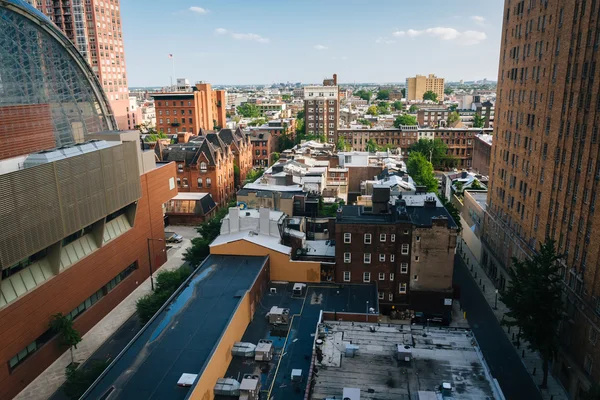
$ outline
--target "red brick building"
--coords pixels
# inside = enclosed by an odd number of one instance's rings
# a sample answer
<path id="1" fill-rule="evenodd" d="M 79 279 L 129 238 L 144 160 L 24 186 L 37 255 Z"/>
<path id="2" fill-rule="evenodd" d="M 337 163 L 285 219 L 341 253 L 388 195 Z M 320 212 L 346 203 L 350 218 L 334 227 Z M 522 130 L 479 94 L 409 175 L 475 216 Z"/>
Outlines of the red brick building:
<path id="1" fill-rule="evenodd" d="M 271 154 L 277 151 L 278 143 L 277 137 L 276 137 L 269 132 L 264 132 L 257 130 L 251 132 L 248 136 L 252 146 L 252 152 L 253 166 L 267 168 L 270 164 Z"/>
<path id="2" fill-rule="evenodd" d="M 234 172 L 234 164 L 235 156 L 230 145 L 226 144 L 220 137 L 218 133 L 207 133 L 201 136 L 191 137 L 187 143 L 183 143 L 165 146 L 157 145 L 157 154 L 162 161 L 174 161 L 177 169 L 177 176 L 176 181 L 179 192 L 192 192 L 209 193 L 219 207 L 225 206 L 235 193 Z"/>
<path id="3" fill-rule="evenodd" d="M 199 83 L 194 86 L 191 91 L 185 92 L 155 93 L 151 95 L 155 99 L 156 122 L 156 127 L 157 131 L 162 131 L 167 134 L 172 134 L 182 132 L 194 135 L 198 135 L 201 129 L 206 130 L 211 130 L 220 128 L 226 126 L 226 92 L 221 90 L 213 90 L 210 84 L 204 83 Z"/>
<path id="4" fill-rule="evenodd" d="M 253 168 L 252 144 L 249 138 L 244 134 L 240 128 L 239 128 L 234 131 L 227 129 L 221 129 L 218 134 L 221 139 L 225 144 L 230 146 L 234 156 L 234 163 L 239 169 L 239 181 L 235 183 L 236 187 L 240 187 L 246 179 L 247 174 Z"/>

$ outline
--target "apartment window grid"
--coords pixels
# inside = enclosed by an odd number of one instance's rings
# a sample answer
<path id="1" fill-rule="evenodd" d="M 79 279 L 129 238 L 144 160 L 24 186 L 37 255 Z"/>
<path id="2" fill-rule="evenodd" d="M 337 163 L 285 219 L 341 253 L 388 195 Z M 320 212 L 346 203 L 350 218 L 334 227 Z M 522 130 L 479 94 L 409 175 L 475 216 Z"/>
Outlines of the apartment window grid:
<path id="1" fill-rule="evenodd" d="M 351 243 L 351 233 L 344 233 L 344 243 L 348 243 L 347 244 Z"/>
<path id="2" fill-rule="evenodd" d="M 372 235 L 369 233 L 365 234 L 364 235 L 364 244 L 371 244 L 372 239 Z"/>
<path id="3" fill-rule="evenodd" d="M 344 283 L 345 282 L 350 282 L 351 278 L 351 272 L 349 271 L 344 271 L 343 276 Z"/>
<path id="4" fill-rule="evenodd" d="M 394 281 L 395 275 L 394 273 L 389 273 L 389 275 L 390 281 Z"/>
<path id="5" fill-rule="evenodd" d="M 401 254 L 406 255 L 410 254 L 409 253 L 409 245 L 407 244 L 402 244 L 401 247 Z"/>
<path id="6" fill-rule="evenodd" d="M 344 263 L 350 263 L 351 261 L 351 253 L 347 252 L 345 252 L 344 255 Z"/>
<path id="7" fill-rule="evenodd" d="M 380 242 L 386 242 L 386 234 L 380 234 Z"/>
<path id="8" fill-rule="evenodd" d="M 399 293 L 402 294 L 406 294 L 407 290 L 407 284 L 405 283 L 400 283 L 399 288 Z"/>
<path id="9" fill-rule="evenodd" d="M 403 274 L 407 274 L 408 272 L 408 263 L 401 263 L 401 271 L 399 271 Z"/>
<path id="10" fill-rule="evenodd" d="M 384 298 L 385 293 L 383 292 L 378 292 L 378 298 L 379 300 L 383 300 Z"/>
<path id="11" fill-rule="evenodd" d="M 371 281 L 371 273 L 369 272 L 364 272 L 363 275 L 363 282 L 368 283 Z"/>
<path id="12" fill-rule="evenodd" d="M 363 260 L 365 264 L 370 264 L 371 262 L 371 253 L 364 253 L 364 260 Z"/>

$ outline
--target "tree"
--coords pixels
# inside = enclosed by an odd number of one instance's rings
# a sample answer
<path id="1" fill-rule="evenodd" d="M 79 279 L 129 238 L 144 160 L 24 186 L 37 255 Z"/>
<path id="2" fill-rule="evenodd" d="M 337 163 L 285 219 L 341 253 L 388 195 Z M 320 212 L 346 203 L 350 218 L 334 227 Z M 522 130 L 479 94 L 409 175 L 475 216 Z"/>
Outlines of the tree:
<path id="1" fill-rule="evenodd" d="M 438 94 L 432 91 L 426 91 L 423 95 L 423 100 L 430 100 L 434 102 L 437 102 L 438 100 Z"/>
<path id="2" fill-rule="evenodd" d="M 254 119 L 248 123 L 248 126 L 261 126 L 263 125 L 268 121 L 264 118 L 256 118 L 258 119 Z"/>
<path id="3" fill-rule="evenodd" d="M 354 92 L 354 95 L 364 100 L 368 101 L 371 99 L 372 93 L 363 89 L 357 90 L 359 91 Z"/>
<path id="4" fill-rule="evenodd" d="M 305 111 L 303 110 L 299 110 L 296 115 L 296 118 L 299 119 L 304 119 L 305 115 Z"/>
<path id="5" fill-rule="evenodd" d="M 388 100 L 390 96 L 390 90 L 384 89 L 380 90 L 379 90 L 376 97 L 379 100 Z"/>
<path id="6" fill-rule="evenodd" d="M 358 118 L 360 119 L 357 119 L 357 123 L 358 122 L 363 125 L 366 125 L 370 127 L 372 126 L 372 123 L 366 119 L 362 118 Z"/>
<path id="7" fill-rule="evenodd" d="M 370 105 L 372 106 L 369 106 L 366 113 L 373 116 L 377 116 L 379 112 L 378 111 L 378 107 L 374 105 Z"/>
<path id="8" fill-rule="evenodd" d="M 237 187 L 239 187 L 241 183 L 240 178 L 240 168 L 237 166 L 239 165 L 234 164 L 233 169 L 234 167 L 234 185 Z"/>
<path id="9" fill-rule="evenodd" d="M 382 101 L 378 103 L 377 108 L 379 114 L 388 114 L 389 112 L 389 103 L 385 102 L 386 101 Z"/>
<path id="10" fill-rule="evenodd" d="M 411 115 L 405 114 L 402 115 L 397 117 L 394 122 L 394 126 L 397 128 L 400 128 L 400 126 L 412 126 L 417 125 L 417 121 L 415 117 Z"/>
<path id="11" fill-rule="evenodd" d="M 446 95 L 450 95 L 455 91 L 451 88 L 448 87 L 444 89 L 444 94 Z"/>
<path id="12" fill-rule="evenodd" d="M 154 292 L 141 297 L 136 301 L 136 310 L 140 319 L 144 324 L 150 320 L 189 276 L 193 270 L 189 267 L 184 265 L 175 270 L 159 272 L 155 279 L 156 283 Z M 184 258 L 190 250 L 189 248 L 184 256 Z"/>
<path id="13" fill-rule="evenodd" d="M 416 113 L 419 109 L 419 107 L 413 104 L 414 105 L 411 105 L 409 109 L 409 113 Z"/>
<path id="14" fill-rule="evenodd" d="M 378 151 L 379 147 L 375 141 L 374 139 L 369 139 L 366 144 L 366 151 L 370 152 L 374 152 Z"/>
<path id="15" fill-rule="evenodd" d="M 405 98 L 406 98 L 406 88 L 402 88 L 401 91 L 402 97 Z"/>
<path id="16" fill-rule="evenodd" d="M 291 95 L 287 94 L 283 94 L 282 96 L 282 100 L 286 102 L 292 101 L 291 100 Z"/>
<path id="17" fill-rule="evenodd" d="M 396 110 L 401 110 L 403 107 L 403 103 L 400 101 L 395 101 L 392 103 L 392 107 Z"/>
<path id="18" fill-rule="evenodd" d="M 449 165 L 449 163 L 454 161 L 453 157 L 447 155 L 448 146 L 439 138 L 435 138 L 434 140 L 424 139 L 420 139 L 410 147 L 410 152 L 419 152 L 434 165 L 434 168 L 438 169 Z"/>
<path id="19" fill-rule="evenodd" d="M 470 187 L 470 189 L 477 190 L 481 190 L 482 188 L 481 184 L 480 183 L 476 178 L 471 184 Z"/>
<path id="20" fill-rule="evenodd" d="M 353 148 L 352 147 L 348 141 L 344 138 L 343 137 L 339 137 L 336 145 L 338 151 L 345 151 L 350 150 Z"/>
<path id="21" fill-rule="evenodd" d="M 276 163 L 279 159 L 280 157 L 280 153 L 276 152 L 272 152 L 270 156 L 270 163 L 272 164 Z"/>
<path id="22" fill-rule="evenodd" d="M 219 125 L 217 123 L 216 119 L 213 119 L 213 130 L 218 131 L 222 129 L 223 128 Z"/>
<path id="23" fill-rule="evenodd" d="M 296 121 L 296 137 L 305 133 L 305 126 L 304 119 L 302 118 L 298 118 Z"/>
<path id="24" fill-rule="evenodd" d="M 157 142 L 159 138 L 160 139 L 168 139 L 169 137 L 162 131 L 158 131 L 158 132 L 153 130 L 153 133 L 149 133 L 145 135 L 144 141 L 147 142 Z"/>
<path id="25" fill-rule="evenodd" d="M 73 321 L 70 316 L 66 316 L 61 313 L 53 315 L 50 322 L 50 327 L 58 336 L 60 345 L 69 347 L 71 355 L 71 363 L 74 363 L 73 348 L 77 349 L 77 344 L 81 342 L 82 339 L 80 333 L 73 327 Z"/>
<path id="26" fill-rule="evenodd" d="M 457 226 L 457 232 L 460 233 L 462 229 L 462 227 L 460 217 L 460 212 L 456 206 L 450 201 L 448 201 L 444 196 L 440 196 L 440 200 L 454 221 Z"/>
<path id="27" fill-rule="evenodd" d="M 562 295 L 562 278 L 558 261 L 562 256 L 556 253 L 554 240 L 548 240 L 541 244 L 538 252 L 522 261 L 514 257 L 512 259 L 512 268 L 507 269 L 511 281 L 507 289 L 501 295 L 501 299 L 510 310 L 505 315 L 510 318 L 504 320 L 503 325 L 519 327 L 519 339 L 527 340 L 529 349 L 533 351 L 538 351 L 543 361 L 543 378 L 541 388 L 547 388 L 548 368 L 549 362 L 553 360 L 558 348 L 558 337 L 556 333 L 562 317 L 563 304 Z"/>
<path id="28" fill-rule="evenodd" d="M 452 104 L 447 108 L 451 111 L 456 111 L 458 107 L 458 104 Z"/>
<path id="29" fill-rule="evenodd" d="M 72 400 L 78 400 L 85 392 L 110 364 L 110 360 L 90 360 L 89 365 L 85 364 L 82 368 L 78 368 L 71 364 L 66 368 L 66 380 L 62 387 L 63 391 L 68 398 Z"/>
<path id="30" fill-rule="evenodd" d="M 209 246 L 211 242 L 201 237 L 196 237 L 191 240 L 192 245 L 188 248 L 184 254 L 183 259 L 191 265 L 196 266 L 200 264 L 210 253 Z"/>
<path id="31" fill-rule="evenodd" d="M 336 217 L 338 209 L 345 204 L 343 200 L 338 203 L 338 202 L 328 205 L 324 205 L 322 198 L 321 196 L 319 199 L 319 216 L 322 217 Z"/>
<path id="32" fill-rule="evenodd" d="M 438 182 L 434 174 L 433 166 L 420 152 L 411 152 L 408 159 L 407 166 L 408 173 L 413 179 L 418 186 L 425 186 L 429 192 L 437 192 Z"/>
<path id="33" fill-rule="evenodd" d="M 448 119 L 449 124 L 452 125 L 459 121 L 460 121 L 460 116 L 458 112 L 456 111 L 454 111 L 449 114 Z"/>
<path id="34" fill-rule="evenodd" d="M 477 112 L 474 116 L 473 123 L 473 127 L 478 128 L 483 128 L 484 126 L 485 121 L 485 117 L 483 117 L 478 113 Z"/>
<path id="35" fill-rule="evenodd" d="M 283 133 L 278 139 L 277 145 L 278 149 L 278 152 L 282 152 L 288 149 L 291 149 L 294 145 L 294 141 L 290 136 L 289 134 L 285 133 Z"/>
<path id="36" fill-rule="evenodd" d="M 256 118 L 260 116 L 260 112 L 258 108 L 255 104 L 247 103 L 245 103 L 236 108 L 237 112 L 237 113 L 241 115 L 246 118 Z"/>
<path id="37" fill-rule="evenodd" d="M 264 171 L 265 170 L 261 169 L 255 170 L 257 169 L 253 169 L 248 172 L 246 179 L 247 182 L 254 182 L 258 179 L 263 175 Z"/>

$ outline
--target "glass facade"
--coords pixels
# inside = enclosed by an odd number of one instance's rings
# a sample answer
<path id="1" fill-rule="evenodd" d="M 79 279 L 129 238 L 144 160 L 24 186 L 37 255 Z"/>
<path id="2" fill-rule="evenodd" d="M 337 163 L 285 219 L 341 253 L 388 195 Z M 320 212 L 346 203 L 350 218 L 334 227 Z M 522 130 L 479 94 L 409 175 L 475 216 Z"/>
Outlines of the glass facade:
<path id="1" fill-rule="evenodd" d="M 10 0 L 0 7 L 0 109 L 17 106 L 42 105 L 49 108 L 57 147 L 83 140 L 85 134 L 116 128 L 109 104 L 96 77 L 85 60 L 68 39 L 41 13 L 22 0 Z"/>

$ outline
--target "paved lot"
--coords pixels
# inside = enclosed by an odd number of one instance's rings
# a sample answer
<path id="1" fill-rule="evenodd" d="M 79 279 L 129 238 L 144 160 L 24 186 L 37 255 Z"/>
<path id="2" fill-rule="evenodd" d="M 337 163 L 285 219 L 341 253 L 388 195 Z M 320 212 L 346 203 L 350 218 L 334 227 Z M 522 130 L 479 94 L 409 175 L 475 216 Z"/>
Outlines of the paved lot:
<path id="1" fill-rule="evenodd" d="M 130 318 L 135 314 L 135 304 L 138 299 L 151 291 L 150 286 L 150 280 L 146 279 L 135 290 L 88 332 L 83 336 L 82 341 L 74 352 L 75 361 L 82 363 L 87 360 L 104 345 L 107 340 L 114 340 L 116 331 L 126 334 L 120 328 L 125 324 L 131 324 Z M 44 400 L 50 398 L 58 390 L 65 380 L 65 368 L 70 362 L 70 355 L 67 351 L 16 396 L 15 400 Z M 184 237 L 184 242 L 174 245 L 168 252 L 168 261 L 156 271 L 176 269 L 183 264 L 183 255 L 185 251 L 191 244 L 190 239 L 198 235 L 194 228 L 185 226 L 170 226 L 166 230 L 176 232 Z M 119 346 L 123 347 L 128 343 L 127 336 L 112 346 L 108 345 L 94 357 L 100 357 L 103 352 L 110 354 L 114 357 L 120 351 Z M 130 328 L 124 327 L 125 331 Z"/>

